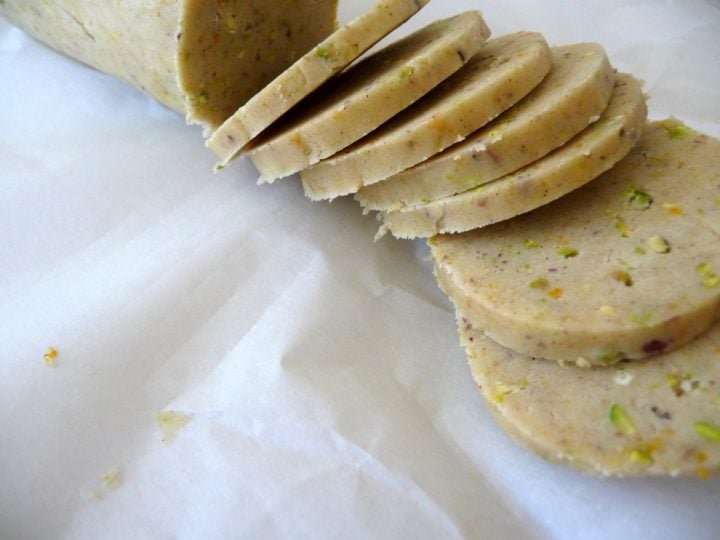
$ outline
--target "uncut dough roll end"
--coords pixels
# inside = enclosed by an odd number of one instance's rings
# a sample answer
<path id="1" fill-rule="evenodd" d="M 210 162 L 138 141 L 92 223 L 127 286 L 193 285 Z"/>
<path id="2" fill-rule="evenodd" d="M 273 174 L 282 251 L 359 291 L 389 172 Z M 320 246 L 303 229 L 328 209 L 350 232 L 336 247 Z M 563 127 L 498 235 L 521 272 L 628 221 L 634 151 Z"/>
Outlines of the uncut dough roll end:
<path id="1" fill-rule="evenodd" d="M 185 115 L 188 122 L 203 124 L 207 128 L 215 128 L 280 72 L 332 32 L 336 25 L 337 0 L 276 0 L 270 3 L 263 0 L 151 0 L 110 2 L 97 0 L 68 0 L 61 2 L 28 2 L 24 0 L 4 0 L 0 5 L 0 15 L 32 36 L 61 52 L 93 67 L 122 79 L 151 95 L 169 107 Z"/>

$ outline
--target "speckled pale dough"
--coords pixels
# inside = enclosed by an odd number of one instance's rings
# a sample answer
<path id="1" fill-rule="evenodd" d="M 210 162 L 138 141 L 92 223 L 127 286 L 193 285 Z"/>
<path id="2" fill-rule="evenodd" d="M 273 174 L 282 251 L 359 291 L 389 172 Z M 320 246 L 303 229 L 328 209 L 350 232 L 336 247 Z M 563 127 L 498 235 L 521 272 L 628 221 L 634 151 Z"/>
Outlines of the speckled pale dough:
<path id="1" fill-rule="evenodd" d="M 602 47 L 595 44 L 576 44 L 552 48 L 553 68 L 541 84 L 526 98 L 496 120 L 464 141 L 425 161 L 377 184 L 363 188 L 355 195 L 358 201 L 365 209 L 389 211 L 422 204 L 471 189 L 517 170 L 539 159 L 565 143 L 599 117 L 607 105 L 612 91 L 614 79 L 612 68 Z"/>
<path id="2" fill-rule="evenodd" d="M 248 155 L 262 174 L 261 181 L 269 182 L 297 172 L 345 148 L 409 106 L 457 70 L 478 51 L 489 35 L 489 30 L 478 12 L 470 11 L 451 18 L 438 21 L 364 59 L 317 91 L 305 102 L 292 110 L 286 117 L 272 126 L 247 146 Z"/>
<path id="3" fill-rule="evenodd" d="M 686 344 L 720 319 L 720 220 L 720 141 L 695 133 L 673 120 L 649 124 L 638 147 L 613 169 L 584 188 L 533 213 L 471 233 L 439 236 L 431 241 L 438 276 L 444 288 L 471 323 L 500 344 L 525 355 L 588 365 L 612 364 L 624 358 L 639 358 L 672 350 Z"/>
<path id="4" fill-rule="evenodd" d="M 381 0 L 367 12 L 336 31 L 295 63 L 254 96 L 228 119 L 222 125 L 207 141 L 207 145 L 220 159 L 219 165 L 225 165 L 238 154 L 246 144 L 322 84 L 338 73 L 386 35 L 420 10 L 430 0 Z"/>
<path id="5" fill-rule="evenodd" d="M 104 0 L 74 0 L 52 1 L 3 0 L 0 4 L 0 16 L 52 47 L 89 65 L 125 80 L 181 113 L 190 121 L 216 127 L 285 68 L 333 31 L 336 24 L 336 0 L 209 0 L 137 0 L 129 3 Z"/>
<path id="6" fill-rule="evenodd" d="M 639 138 L 646 115 L 645 101 L 639 83 L 629 75 L 617 75 L 612 97 L 600 120 L 561 147 L 542 159 L 514 173 L 454 196 L 444 198 L 419 206 L 383 213 L 384 224 L 381 233 L 387 230 L 399 238 L 429 237 L 435 234 L 467 231 L 511 218 L 544 205 L 580 187 L 609 169 L 627 154 Z"/>
<path id="7" fill-rule="evenodd" d="M 420 162 L 459 141 L 489 122 L 525 96 L 540 83 L 550 69 L 552 60 L 549 48 L 542 35 L 536 33 L 522 32 L 501 37 L 490 41 L 456 73 L 415 104 L 381 127 L 345 150 L 303 171 L 301 175 L 306 195 L 313 200 L 330 199 L 355 192 L 364 185 L 373 184 Z"/>
<path id="8" fill-rule="evenodd" d="M 701 337 L 679 350 L 648 360 L 610 367 L 585 369 L 532 359 L 503 348 L 464 322 L 458 312 L 461 340 L 466 349 L 474 378 L 488 404 L 505 430 L 516 439 L 546 459 L 568 465 L 596 475 L 617 476 L 695 475 L 703 478 L 720 473 L 720 326 L 715 326 Z"/>

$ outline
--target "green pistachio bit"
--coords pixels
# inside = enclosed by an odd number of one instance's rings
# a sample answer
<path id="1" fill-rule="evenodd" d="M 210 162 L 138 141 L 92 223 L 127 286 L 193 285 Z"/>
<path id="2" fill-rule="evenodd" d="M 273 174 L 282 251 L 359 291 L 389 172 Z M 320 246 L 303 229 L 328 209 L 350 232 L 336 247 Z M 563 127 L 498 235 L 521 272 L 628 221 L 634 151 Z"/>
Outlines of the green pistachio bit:
<path id="1" fill-rule="evenodd" d="M 646 210 L 651 206 L 654 201 L 653 197 L 647 193 L 634 187 L 630 187 L 625 193 L 625 196 L 629 204 L 638 209 Z"/>
<path id="2" fill-rule="evenodd" d="M 562 248 L 558 250 L 558 254 L 567 259 L 570 258 L 576 257 L 579 253 L 577 249 L 573 248 Z"/>
<path id="3" fill-rule="evenodd" d="M 321 45 L 316 48 L 315 53 L 318 57 L 324 60 L 332 60 L 334 55 L 333 53 L 332 46 L 325 46 Z"/>
<path id="4" fill-rule="evenodd" d="M 203 104 L 207 104 L 209 100 L 209 97 L 207 92 L 204 91 L 200 93 L 198 97 L 198 101 Z"/>
<path id="5" fill-rule="evenodd" d="M 597 360 L 604 365 L 612 365 L 616 364 L 625 358 L 625 354 L 621 352 L 606 352 L 597 356 Z"/>
<path id="6" fill-rule="evenodd" d="M 669 122 L 665 122 L 660 125 L 665 129 L 672 140 L 679 140 L 684 138 L 689 135 L 693 135 L 693 131 L 686 127 L 681 125 L 675 125 Z"/>
<path id="7" fill-rule="evenodd" d="M 220 172 L 218 171 L 222 171 L 225 167 L 224 165 L 218 164 L 215 167 L 215 171 Z"/>
<path id="8" fill-rule="evenodd" d="M 718 200 L 717 198 L 714 202 L 714 204 L 720 206 L 720 197 Z"/>
<path id="9" fill-rule="evenodd" d="M 631 276 L 628 272 L 624 271 L 614 271 L 612 274 L 612 278 L 617 281 L 624 284 L 625 286 L 629 287 L 633 285 L 633 280 Z"/>
<path id="10" fill-rule="evenodd" d="M 720 286 L 720 275 L 716 274 L 712 265 L 708 263 L 702 263 L 696 267 L 696 269 L 700 275 L 704 278 L 703 285 L 708 288 L 712 288 Z"/>
<path id="11" fill-rule="evenodd" d="M 649 248 L 658 253 L 664 254 L 665 253 L 669 253 L 671 250 L 670 246 L 667 240 L 660 236 L 654 235 L 647 240 L 647 244 Z"/>
<path id="12" fill-rule="evenodd" d="M 616 230 L 620 233 L 623 238 L 629 238 L 632 234 L 632 230 L 628 226 L 626 222 L 622 218 L 618 217 L 616 219 L 615 226 Z"/>
<path id="13" fill-rule="evenodd" d="M 524 243 L 525 243 L 525 246 L 529 249 L 536 249 L 541 247 L 540 243 L 533 239 L 526 239 Z"/>
<path id="14" fill-rule="evenodd" d="M 643 248 L 639 246 L 635 248 L 635 253 L 640 255 L 644 255 L 647 253 L 646 249 Z"/>
<path id="15" fill-rule="evenodd" d="M 714 273 L 713 266 L 708 263 L 702 263 L 696 267 L 697 271 L 704 277 L 710 277 L 715 274 Z"/>
<path id="16" fill-rule="evenodd" d="M 429 238 L 428 241 L 427 241 L 430 246 L 435 246 L 437 245 L 438 239 L 437 235 Z"/>
<path id="17" fill-rule="evenodd" d="M 644 312 L 640 313 L 631 315 L 631 321 L 643 327 L 648 326 L 652 322 L 653 318 L 653 314 L 650 312 Z"/>
<path id="18" fill-rule="evenodd" d="M 650 452 L 642 449 L 634 449 L 629 452 L 629 456 L 630 460 L 634 462 L 648 464 L 652 464 L 654 461 Z"/>
<path id="19" fill-rule="evenodd" d="M 619 405 L 613 404 L 610 410 L 609 417 L 616 429 L 627 435 L 631 435 L 635 433 L 636 429 L 633 421 L 624 409 Z"/>
<path id="20" fill-rule="evenodd" d="M 541 277 L 532 281 L 530 284 L 530 288 L 535 289 L 546 289 L 549 285 L 549 281 L 546 279 Z"/>
<path id="21" fill-rule="evenodd" d="M 708 422 L 695 422 L 694 427 L 696 433 L 705 439 L 714 442 L 720 442 L 720 427 L 717 426 Z"/>
<path id="22" fill-rule="evenodd" d="M 506 397 L 526 389 L 528 385 L 528 381 L 524 381 L 520 384 L 506 384 L 500 383 L 495 386 L 493 394 L 493 398 L 495 402 L 500 404 L 504 403 Z"/>
<path id="23" fill-rule="evenodd" d="M 410 66 L 405 66 L 400 70 L 399 75 L 400 79 L 403 80 L 409 79 L 414 73 L 414 68 Z"/>

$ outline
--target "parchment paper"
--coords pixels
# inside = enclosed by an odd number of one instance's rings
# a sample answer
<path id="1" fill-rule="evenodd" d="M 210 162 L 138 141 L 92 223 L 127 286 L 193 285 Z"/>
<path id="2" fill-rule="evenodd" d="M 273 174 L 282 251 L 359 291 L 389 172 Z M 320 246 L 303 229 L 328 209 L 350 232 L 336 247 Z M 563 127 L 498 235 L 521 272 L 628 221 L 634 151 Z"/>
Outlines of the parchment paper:
<path id="1" fill-rule="evenodd" d="M 297 177 L 258 188 L 253 166 L 241 159 L 219 175 L 212 174 L 213 156 L 203 147 L 200 129 L 120 82 L 51 51 L 0 20 L 0 526 L 0 538 L 294 538 L 717 538 L 720 530 L 720 480 L 600 480 L 544 462 L 508 439 L 497 427 L 475 389 L 458 342 L 450 303 L 436 286 L 423 242 L 372 241 L 378 223 L 349 200 L 315 205 L 303 198 Z M 720 9 L 717 2 L 615 0 L 494 2 L 435 0 L 399 34 L 472 7 L 482 9 L 495 35 L 522 29 L 542 31 L 552 44 L 594 40 L 605 45 L 615 66 L 645 79 L 653 118 L 673 114 L 697 128 L 720 137 Z M 164 436 L 156 415 L 175 410 L 188 425 Z M 372 3 L 345 0 L 340 13 L 345 21 Z M 53 368 L 43 360 L 49 346 L 59 351 Z"/>

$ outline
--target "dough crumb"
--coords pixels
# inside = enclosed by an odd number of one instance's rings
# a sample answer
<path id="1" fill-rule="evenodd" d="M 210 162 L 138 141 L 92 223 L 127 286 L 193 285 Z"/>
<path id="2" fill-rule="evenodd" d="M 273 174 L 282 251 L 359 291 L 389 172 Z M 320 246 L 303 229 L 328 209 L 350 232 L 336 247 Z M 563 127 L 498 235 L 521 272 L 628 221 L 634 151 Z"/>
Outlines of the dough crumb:
<path id="1" fill-rule="evenodd" d="M 178 433 L 190 422 L 190 416 L 180 412 L 169 410 L 161 412 L 157 416 L 157 421 L 161 429 L 162 436 L 161 439 L 163 442 L 170 443 L 174 441 Z"/>
<path id="2" fill-rule="evenodd" d="M 48 347 L 48 348 L 43 357 L 45 362 L 46 366 L 51 367 L 56 367 L 57 363 L 58 352 L 56 348 L 52 347 Z"/>

